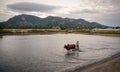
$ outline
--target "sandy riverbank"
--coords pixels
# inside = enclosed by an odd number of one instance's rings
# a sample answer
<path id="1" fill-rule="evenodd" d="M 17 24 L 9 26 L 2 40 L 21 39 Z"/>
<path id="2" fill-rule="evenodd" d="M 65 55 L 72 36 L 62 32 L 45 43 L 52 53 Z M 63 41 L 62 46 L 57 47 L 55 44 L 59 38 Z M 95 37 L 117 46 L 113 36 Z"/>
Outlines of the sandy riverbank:
<path id="1" fill-rule="evenodd" d="M 119 54 L 112 56 L 112 57 L 99 62 L 88 66 L 83 68 L 79 68 L 72 72 L 120 72 L 120 52 Z"/>
<path id="2" fill-rule="evenodd" d="M 17 33 L 21 34 L 19 33 L 24 34 L 31 34 L 32 32 L 32 34 L 36 33 L 34 34 L 38 33 L 36 34 L 41 33 L 81 33 L 94 34 L 100 34 L 107 35 L 105 34 L 110 35 L 120 35 L 120 29 L 113 29 L 109 28 L 105 29 L 93 28 L 95 29 L 85 29 L 75 30 L 71 30 L 65 29 L 67 30 L 55 29 L 0 29 L 0 34 L 9 34 L 7 33 L 12 34 L 19 34 Z"/>

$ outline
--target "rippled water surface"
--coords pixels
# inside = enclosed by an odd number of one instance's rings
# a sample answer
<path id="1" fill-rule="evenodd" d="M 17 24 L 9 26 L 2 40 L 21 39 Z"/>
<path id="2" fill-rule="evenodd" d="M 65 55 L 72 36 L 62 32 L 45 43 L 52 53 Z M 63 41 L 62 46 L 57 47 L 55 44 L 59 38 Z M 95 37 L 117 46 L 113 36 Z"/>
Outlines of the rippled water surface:
<path id="1" fill-rule="evenodd" d="M 63 71 L 67 69 L 73 69 L 77 66 L 82 67 L 82 66 L 90 64 L 100 60 L 111 56 L 118 52 L 120 52 L 120 37 L 103 36 L 93 35 L 75 34 L 44 34 L 42 35 L 13 35 L 1 36 L 0 39 L 0 72 L 59 72 Z M 80 45 L 80 50 L 81 48 L 82 52 L 75 51 L 73 52 L 69 52 L 64 49 L 64 44 L 71 43 L 76 43 L 76 41 L 79 41 Z"/>

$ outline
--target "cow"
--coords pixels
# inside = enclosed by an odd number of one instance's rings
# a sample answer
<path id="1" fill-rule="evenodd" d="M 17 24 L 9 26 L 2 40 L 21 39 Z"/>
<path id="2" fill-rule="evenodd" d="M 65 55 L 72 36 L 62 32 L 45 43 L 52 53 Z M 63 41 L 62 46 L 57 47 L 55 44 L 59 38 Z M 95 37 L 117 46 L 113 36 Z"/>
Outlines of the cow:
<path id="1" fill-rule="evenodd" d="M 69 51 L 70 50 L 74 50 L 76 45 L 74 44 L 66 44 L 68 45 L 64 45 L 64 48 Z"/>

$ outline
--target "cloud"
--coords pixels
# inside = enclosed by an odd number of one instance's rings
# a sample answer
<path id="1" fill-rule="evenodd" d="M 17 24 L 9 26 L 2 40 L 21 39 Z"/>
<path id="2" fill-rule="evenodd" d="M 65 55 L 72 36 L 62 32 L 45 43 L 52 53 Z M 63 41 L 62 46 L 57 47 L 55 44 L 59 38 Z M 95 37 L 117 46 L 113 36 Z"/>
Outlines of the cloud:
<path id="1" fill-rule="evenodd" d="M 82 10 L 73 11 L 70 13 L 77 14 L 90 14 L 93 13 L 91 14 L 101 13 L 99 11 L 95 10 L 86 9 L 82 9 Z"/>
<path id="2" fill-rule="evenodd" d="M 89 21 L 93 21 L 102 22 L 105 24 L 105 23 L 109 25 L 109 23 L 114 24 L 116 24 L 120 26 L 120 0 L 23 0 L 25 1 L 21 0 L 12 0 L 14 1 L 8 0 L 2 0 L 0 3 L 0 21 L 2 21 L 14 16 L 15 15 L 22 14 L 26 14 L 35 15 L 41 17 L 52 16 L 50 15 L 55 16 L 65 17 L 76 18 L 81 18 L 85 19 Z"/>
<path id="3" fill-rule="evenodd" d="M 20 11 L 26 11 L 39 12 L 50 12 L 59 8 L 61 7 L 49 5 L 43 4 L 34 3 L 28 2 L 21 2 L 19 3 L 9 4 L 6 6 L 10 9 Z"/>

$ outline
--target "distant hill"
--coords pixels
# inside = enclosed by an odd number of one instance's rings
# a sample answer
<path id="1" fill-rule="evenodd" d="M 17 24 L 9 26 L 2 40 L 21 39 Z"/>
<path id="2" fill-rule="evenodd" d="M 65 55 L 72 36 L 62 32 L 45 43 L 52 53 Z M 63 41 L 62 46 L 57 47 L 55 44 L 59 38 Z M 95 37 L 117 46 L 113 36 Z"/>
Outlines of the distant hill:
<path id="1" fill-rule="evenodd" d="M 7 19 L 9 20 L 5 22 L 1 22 L 0 24 L 4 25 L 8 25 L 9 26 L 10 25 L 15 26 L 13 25 L 22 26 L 35 26 L 35 25 L 39 26 L 43 26 L 48 25 L 46 26 L 50 25 L 55 26 L 53 25 L 58 26 L 56 25 L 60 26 L 63 25 L 61 26 L 66 26 L 70 28 L 74 27 L 72 28 L 78 27 L 76 28 L 83 27 L 87 27 L 91 28 L 100 27 L 98 28 L 107 27 L 104 25 L 100 24 L 96 22 L 89 22 L 83 19 L 79 19 L 67 18 L 63 18 L 59 17 L 49 16 L 45 18 L 41 18 L 36 16 L 31 15 L 27 15 L 23 14 L 22 15 L 18 15 L 13 17 L 9 19 Z"/>

